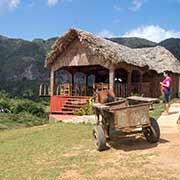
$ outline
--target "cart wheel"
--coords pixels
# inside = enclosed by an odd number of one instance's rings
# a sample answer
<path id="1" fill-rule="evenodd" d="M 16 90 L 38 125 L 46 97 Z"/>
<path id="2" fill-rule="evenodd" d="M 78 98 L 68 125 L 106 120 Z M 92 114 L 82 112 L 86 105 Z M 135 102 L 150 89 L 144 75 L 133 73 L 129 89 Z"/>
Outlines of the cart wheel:
<path id="1" fill-rule="evenodd" d="M 95 144 L 98 151 L 101 151 L 106 149 L 106 140 L 105 135 L 103 129 L 100 125 L 96 126 L 95 126 L 93 130 L 93 135 L 95 140 Z"/>
<path id="2" fill-rule="evenodd" d="M 160 137 L 160 130 L 159 126 L 157 122 L 154 118 L 150 117 L 150 122 L 151 126 L 144 128 L 143 129 L 144 136 L 145 136 L 147 141 L 151 143 L 155 143 L 159 141 Z"/>

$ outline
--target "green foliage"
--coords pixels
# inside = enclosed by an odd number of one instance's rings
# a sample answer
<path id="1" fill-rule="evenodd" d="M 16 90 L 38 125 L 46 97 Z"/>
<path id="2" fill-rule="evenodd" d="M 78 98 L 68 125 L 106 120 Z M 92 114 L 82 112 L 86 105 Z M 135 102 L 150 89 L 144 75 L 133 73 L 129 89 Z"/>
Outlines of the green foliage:
<path id="1" fill-rule="evenodd" d="M 14 129 L 15 128 L 30 127 L 40 125 L 46 124 L 48 123 L 48 119 L 47 117 L 45 118 L 38 117 L 26 112 L 23 112 L 18 114 L 8 113 L 0 113 L 0 130 Z"/>
<path id="2" fill-rule="evenodd" d="M 8 98 L 9 96 L 9 95 L 5 90 L 1 90 L 0 93 L 0 98 Z"/>
<path id="3" fill-rule="evenodd" d="M 74 113 L 76 115 L 81 115 L 79 116 L 88 115 L 94 114 L 93 113 L 92 109 L 93 99 L 89 98 L 91 99 L 88 99 L 87 104 L 86 106 L 82 107 L 79 111 Z"/>
<path id="4" fill-rule="evenodd" d="M 10 109 L 10 103 L 5 99 L 0 98 L 0 108 L 5 109 Z"/>
<path id="5" fill-rule="evenodd" d="M 162 103 L 156 103 L 158 104 L 153 104 L 153 109 L 150 113 L 150 116 L 156 118 L 154 119 L 158 119 L 163 111 L 164 111 L 164 104 Z M 178 99 L 174 98 L 176 99 L 172 99 L 170 102 L 171 105 L 173 103 Z"/>
<path id="6" fill-rule="evenodd" d="M 48 123 L 48 111 L 49 103 L 45 101 L 40 100 L 36 102 L 31 100 L 26 99 L 14 98 L 9 98 L 7 93 L 3 92 L 0 92 L 0 108 L 7 109 L 11 111 L 11 113 L 0 113 L 0 129 L 9 129 L 21 127 L 27 127 L 45 124 L 46 123 Z"/>
<path id="7" fill-rule="evenodd" d="M 34 96 L 34 93 L 32 89 L 25 89 L 23 92 L 22 96 L 25 98 L 32 97 Z"/>
<path id="8" fill-rule="evenodd" d="M 34 103 L 33 101 L 27 100 L 22 101 L 22 100 L 17 103 L 16 101 L 16 104 L 13 105 L 11 109 L 13 113 L 18 114 L 23 112 L 27 112 L 38 117 L 45 117 L 47 114 L 40 104 Z"/>
<path id="9" fill-rule="evenodd" d="M 0 91 L 0 108 L 5 109 L 10 109 L 10 102 L 8 100 L 9 94 L 4 91 Z"/>
<path id="10" fill-rule="evenodd" d="M 0 81 L 0 90 L 4 90 L 5 89 L 11 97 L 15 97 L 15 96 L 27 98 L 35 97 L 38 98 L 39 88 L 39 84 L 41 84 L 37 81 L 24 80 L 22 81 Z"/>

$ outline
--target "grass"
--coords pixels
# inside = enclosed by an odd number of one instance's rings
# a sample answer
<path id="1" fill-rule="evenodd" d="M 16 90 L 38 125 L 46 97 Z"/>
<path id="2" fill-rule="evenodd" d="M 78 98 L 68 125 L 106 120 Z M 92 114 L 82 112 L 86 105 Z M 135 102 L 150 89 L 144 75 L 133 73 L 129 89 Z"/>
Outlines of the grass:
<path id="1" fill-rule="evenodd" d="M 157 120 L 160 116 L 161 114 L 164 110 L 164 104 L 162 103 L 157 103 L 159 104 L 154 104 L 153 107 L 154 108 L 153 111 L 150 112 L 150 116 L 156 119 Z M 175 99 L 172 99 L 170 103 L 172 104 L 173 103 L 177 100 L 177 98 L 173 98 Z"/>
<path id="2" fill-rule="evenodd" d="M 0 113 L 0 130 L 14 129 L 17 128 L 28 127 L 46 124 L 48 123 L 48 122 L 49 102 L 43 100 L 35 101 L 30 100 L 22 98 L 10 98 L 6 93 L 2 92 L 0 92 L 0 109 L 7 109 L 11 111 L 8 113 Z"/>
<path id="3" fill-rule="evenodd" d="M 117 180 L 121 179 L 125 180 L 150 179 L 154 179 L 159 177 L 159 179 L 167 179 L 170 172 L 165 173 L 160 169 L 154 167 L 154 165 L 150 166 L 152 159 L 157 157 L 157 155 L 153 153 L 145 151 L 144 153 L 138 153 L 138 151 L 131 151 L 127 152 L 120 150 L 111 149 L 103 152 L 96 151 L 92 138 L 92 125 L 88 125 L 78 124 L 79 125 L 69 124 L 58 123 L 54 124 L 50 124 L 39 127 L 12 130 L 8 131 L 0 131 L 0 158 L 1 162 L 0 171 L 0 179 L 4 179 L 8 180 L 15 179 L 21 180 L 26 179 L 37 180 L 54 180 L 58 179 L 69 180 L 76 180 L 74 179 L 83 180 Z M 137 143 L 133 145 L 137 147 Z"/>
<path id="4" fill-rule="evenodd" d="M 19 128 L 31 127 L 34 126 L 46 124 L 49 122 L 48 119 L 48 117 L 38 117 L 29 113 L 25 112 L 17 114 L 9 113 L 0 113 L 0 130 L 7 130 Z"/>
<path id="5" fill-rule="evenodd" d="M 39 122 L 43 118 L 24 113 L 23 112 L 18 114 L 0 114 L 0 125 L 11 127 L 9 131 L 0 131 L 0 179 L 10 180 L 15 179 L 22 180 L 26 179 L 37 180 L 78 180 L 141 180 L 164 179 L 178 179 L 174 171 L 164 169 L 157 167 L 152 161 L 157 158 L 158 154 L 150 150 L 154 148 L 144 140 L 134 140 L 129 143 L 122 144 L 119 149 L 112 149 L 102 152 L 96 151 L 93 141 L 92 134 L 93 125 L 77 124 L 66 124 L 62 123 L 50 124 L 28 128 L 13 129 L 18 127 L 28 127 L 29 122 L 31 127 L 33 117 L 35 122 Z M 162 104 L 157 104 L 151 115 L 156 118 L 159 116 L 163 106 Z M 23 119 L 27 119 L 31 117 L 30 121 Z M 45 104 L 44 108 L 47 108 L 46 103 Z"/>

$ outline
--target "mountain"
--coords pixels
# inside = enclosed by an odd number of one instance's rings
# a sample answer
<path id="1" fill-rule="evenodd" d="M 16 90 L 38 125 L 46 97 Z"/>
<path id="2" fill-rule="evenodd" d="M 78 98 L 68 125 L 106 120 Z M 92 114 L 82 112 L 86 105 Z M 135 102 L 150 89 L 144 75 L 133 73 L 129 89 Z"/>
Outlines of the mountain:
<path id="1" fill-rule="evenodd" d="M 23 92 L 24 86 L 23 84 L 27 84 L 28 81 L 31 85 L 34 81 L 35 83 L 39 82 L 46 81 L 49 79 L 49 72 L 48 70 L 44 68 L 44 60 L 47 53 L 50 49 L 51 45 L 53 44 L 56 39 L 56 38 L 49 39 L 45 41 L 46 40 L 39 39 L 35 39 L 32 41 L 28 41 L 20 39 L 13 39 L 2 36 L 0 36 L 0 90 L 4 89 L 9 91 L 11 93 L 9 94 L 17 95 L 21 95 L 24 93 L 19 91 L 21 88 Z M 32 91 L 35 90 L 33 86 Z M 22 87 L 20 88 L 20 83 Z M 25 85 L 26 88 L 28 86 L 26 85 Z"/>
<path id="2" fill-rule="evenodd" d="M 180 59 L 180 38 L 171 38 L 166 40 L 165 40 L 159 43 L 159 45 L 164 47 L 170 51 L 179 61 Z"/>
<path id="3" fill-rule="evenodd" d="M 0 90 L 4 89 L 14 96 L 19 95 L 17 96 L 21 96 L 24 94 L 38 94 L 38 88 L 40 83 L 49 80 L 49 70 L 44 68 L 44 62 L 46 55 L 50 50 L 50 48 L 57 38 L 57 37 L 46 40 L 40 39 L 35 39 L 31 41 L 27 41 L 22 39 L 14 39 L 3 36 L 0 36 Z M 135 48 L 152 47 L 160 45 L 166 48 L 176 57 L 180 60 L 180 39 L 171 38 L 158 43 L 153 42 L 145 39 L 133 37 L 131 38 L 110 38 L 110 40 L 128 47 Z"/>
<path id="4" fill-rule="evenodd" d="M 43 67 L 46 54 L 50 49 L 50 47 L 54 41 L 54 39 L 50 39 L 46 41 L 40 39 L 31 41 L 33 42 L 23 40 L 21 39 L 12 39 L 1 36 L 0 37 L 0 64 L 1 62 L 0 71 L 0 80 L 20 80 L 24 79 L 31 80 L 47 80 L 48 76 L 47 70 Z"/>
<path id="5" fill-rule="evenodd" d="M 110 38 L 108 39 L 119 44 L 121 44 L 128 47 L 133 48 L 138 48 L 149 47 L 153 47 L 157 45 L 157 43 L 141 38 L 133 37 L 129 37 L 131 38 Z"/>
<path id="6" fill-rule="evenodd" d="M 141 48 L 150 47 L 161 46 L 165 48 L 171 52 L 179 61 L 180 59 L 180 38 L 170 38 L 163 41 L 159 43 L 157 43 L 144 39 L 135 37 L 132 37 L 128 38 L 110 38 L 108 39 L 119 44 L 132 48 Z"/>

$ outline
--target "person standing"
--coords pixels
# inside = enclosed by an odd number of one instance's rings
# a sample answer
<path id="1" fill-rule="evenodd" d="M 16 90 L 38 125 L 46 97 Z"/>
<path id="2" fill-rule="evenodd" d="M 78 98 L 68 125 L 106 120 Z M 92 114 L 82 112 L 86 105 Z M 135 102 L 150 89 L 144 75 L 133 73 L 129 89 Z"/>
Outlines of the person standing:
<path id="1" fill-rule="evenodd" d="M 170 76 L 170 72 L 167 70 L 163 72 L 163 74 L 165 78 L 163 81 L 164 82 L 160 82 L 162 90 L 164 94 L 163 102 L 164 104 L 164 112 L 161 114 L 166 115 L 170 114 L 169 113 L 170 101 L 170 96 L 172 93 L 171 84 L 172 86 L 172 78 Z"/>

